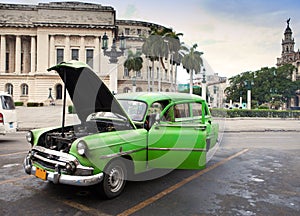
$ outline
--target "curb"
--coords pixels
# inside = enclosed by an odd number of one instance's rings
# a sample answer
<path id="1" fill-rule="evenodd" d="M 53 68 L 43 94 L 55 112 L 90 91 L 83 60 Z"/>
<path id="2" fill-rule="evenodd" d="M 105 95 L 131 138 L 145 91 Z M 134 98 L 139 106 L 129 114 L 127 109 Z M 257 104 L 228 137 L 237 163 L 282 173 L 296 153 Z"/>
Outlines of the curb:
<path id="1" fill-rule="evenodd" d="M 300 130 L 294 129 L 289 130 L 283 129 L 267 129 L 265 130 L 225 130 L 222 132 L 227 133 L 247 133 L 256 132 L 254 133 L 259 132 L 263 133 L 268 132 L 300 132 Z"/>

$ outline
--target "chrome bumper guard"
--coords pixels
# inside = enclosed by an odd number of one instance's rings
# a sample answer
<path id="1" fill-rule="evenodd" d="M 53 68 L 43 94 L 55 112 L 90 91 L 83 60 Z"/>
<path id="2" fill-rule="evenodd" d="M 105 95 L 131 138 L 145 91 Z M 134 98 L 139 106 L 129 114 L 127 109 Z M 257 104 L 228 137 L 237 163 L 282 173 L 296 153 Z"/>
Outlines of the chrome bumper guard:
<path id="1" fill-rule="evenodd" d="M 56 163 L 54 172 L 51 172 L 46 170 L 46 180 L 50 181 L 56 184 L 64 184 L 78 186 L 87 186 L 94 185 L 101 182 L 103 179 L 103 173 L 101 173 L 93 175 L 70 175 L 61 173 L 61 169 L 59 167 L 63 165 L 63 164 L 67 164 L 67 162 L 63 162 L 57 161 L 52 160 L 51 162 L 55 165 Z M 35 175 L 36 173 L 36 167 L 32 165 L 32 157 L 35 157 L 39 159 L 45 161 L 50 162 L 50 160 L 46 158 L 42 158 L 39 154 L 38 157 L 37 157 L 33 155 L 30 151 L 26 157 L 25 157 L 23 165 L 25 172 L 30 175 Z M 90 171 L 94 169 L 90 167 L 85 167 L 79 164 L 77 160 L 72 160 L 76 158 L 74 156 L 65 153 L 57 152 L 61 157 L 62 158 L 66 158 L 70 159 L 77 164 L 77 168 L 82 171 L 86 170 Z M 51 152 L 53 155 L 54 151 L 52 150 L 46 149 L 42 147 L 34 147 L 35 150 L 40 150 L 43 152 L 47 153 Z"/>

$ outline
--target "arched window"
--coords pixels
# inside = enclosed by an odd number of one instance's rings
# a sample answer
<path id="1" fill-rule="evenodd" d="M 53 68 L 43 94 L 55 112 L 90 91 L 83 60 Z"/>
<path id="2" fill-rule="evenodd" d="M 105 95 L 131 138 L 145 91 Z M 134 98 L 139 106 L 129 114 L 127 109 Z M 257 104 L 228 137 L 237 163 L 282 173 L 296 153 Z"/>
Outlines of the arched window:
<path id="1" fill-rule="evenodd" d="M 137 87 L 136 90 L 136 92 L 142 92 L 142 88 L 141 87 Z"/>
<path id="2" fill-rule="evenodd" d="M 124 77 L 129 77 L 129 72 L 127 68 L 125 66 L 124 68 Z"/>
<path id="3" fill-rule="evenodd" d="M 8 94 L 13 95 L 13 85 L 11 83 L 7 83 L 5 86 L 5 90 Z"/>
<path id="4" fill-rule="evenodd" d="M 61 84 L 57 84 L 55 88 L 56 92 L 56 99 L 62 99 L 62 85 Z"/>
<path id="5" fill-rule="evenodd" d="M 130 92 L 130 88 L 129 87 L 125 87 L 123 90 L 123 93 L 129 93 Z"/>
<path id="6" fill-rule="evenodd" d="M 21 87 L 21 96 L 28 96 L 28 85 L 26 84 L 22 84 Z"/>

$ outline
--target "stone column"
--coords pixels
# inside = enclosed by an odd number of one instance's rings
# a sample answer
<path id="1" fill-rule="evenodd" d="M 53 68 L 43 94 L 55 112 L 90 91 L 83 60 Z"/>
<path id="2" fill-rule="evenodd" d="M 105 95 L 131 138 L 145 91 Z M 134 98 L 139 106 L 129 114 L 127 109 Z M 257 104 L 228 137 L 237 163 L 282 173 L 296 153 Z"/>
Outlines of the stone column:
<path id="1" fill-rule="evenodd" d="M 55 57 L 55 48 L 54 35 L 51 35 L 50 38 L 50 46 L 49 44 L 50 54 L 49 52 L 50 56 L 48 57 L 50 57 L 49 62 L 50 63 L 50 67 L 54 66 L 56 64 Z"/>
<path id="2" fill-rule="evenodd" d="M 84 36 L 81 36 L 80 40 L 80 44 L 79 57 L 79 61 L 84 62 L 85 62 L 85 47 L 84 40 Z"/>
<path id="3" fill-rule="evenodd" d="M 98 36 L 96 36 L 95 39 L 95 44 L 94 59 L 94 71 L 98 74 L 99 74 L 100 68 L 100 41 Z"/>
<path id="4" fill-rule="evenodd" d="M 31 52 L 30 50 L 31 54 L 31 67 L 30 72 L 34 73 L 35 71 L 36 73 L 36 40 L 35 36 L 31 36 Z"/>
<path id="5" fill-rule="evenodd" d="M 15 56 L 15 71 L 17 74 L 21 73 L 21 36 L 19 35 L 16 36 L 16 41 Z"/>
<path id="6" fill-rule="evenodd" d="M 1 35 L 1 47 L 0 62 L 0 73 L 5 73 L 6 65 L 6 37 L 5 35 Z"/>
<path id="7" fill-rule="evenodd" d="M 64 61 L 69 61 L 71 57 L 70 56 L 70 36 L 68 35 L 67 34 L 65 38 L 65 42 L 64 57 Z"/>
<path id="8" fill-rule="evenodd" d="M 46 72 L 49 67 L 49 46 L 49 36 L 47 32 L 39 31 L 37 33 L 37 72 Z"/>
<path id="9" fill-rule="evenodd" d="M 30 68 L 30 42 L 28 37 L 26 37 L 26 40 L 23 40 L 23 54 L 24 52 L 23 57 L 23 70 L 22 72 L 27 74 L 28 72 L 29 74 Z"/>

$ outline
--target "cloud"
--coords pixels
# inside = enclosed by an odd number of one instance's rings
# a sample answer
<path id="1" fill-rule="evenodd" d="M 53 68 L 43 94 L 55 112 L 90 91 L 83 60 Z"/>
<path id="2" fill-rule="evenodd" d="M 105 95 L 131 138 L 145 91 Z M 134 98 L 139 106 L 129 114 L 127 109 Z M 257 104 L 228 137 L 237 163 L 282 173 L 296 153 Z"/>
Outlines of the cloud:
<path id="1" fill-rule="evenodd" d="M 126 8 L 124 13 L 123 13 L 122 17 L 127 18 L 133 18 L 137 16 L 137 9 L 135 5 L 133 4 L 128 4 Z"/>
<path id="2" fill-rule="evenodd" d="M 206 40 L 201 41 L 202 46 L 213 45 L 218 44 L 226 42 L 222 40 L 208 39 Z"/>

